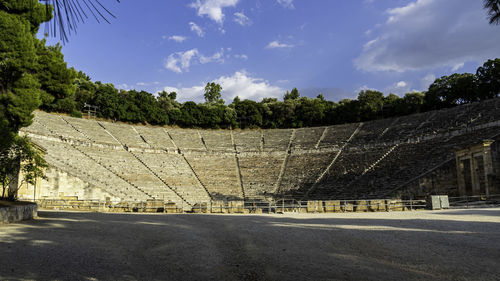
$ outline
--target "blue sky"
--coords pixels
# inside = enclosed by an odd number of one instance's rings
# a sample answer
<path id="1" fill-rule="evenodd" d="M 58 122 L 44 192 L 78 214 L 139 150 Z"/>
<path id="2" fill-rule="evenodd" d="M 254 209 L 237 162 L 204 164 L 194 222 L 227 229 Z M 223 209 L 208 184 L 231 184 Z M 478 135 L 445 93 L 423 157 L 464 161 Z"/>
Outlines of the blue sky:
<path id="1" fill-rule="evenodd" d="M 328 98 L 335 101 L 345 98 L 355 98 L 361 89 L 377 89 L 387 94 L 391 92 L 400 95 L 415 90 L 425 90 L 435 78 L 457 72 L 472 72 L 487 59 L 500 57 L 500 26 L 489 26 L 480 0 L 164 0 L 126 1 L 101 0 L 118 18 L 110 20 L 111 24 L 103 23 L 99 24 L 92 20 L 80 25 L 76 34 L 71 35 L 63 50 L 67 64 L 85 72 L 94 80 L 114 84 L 117 88 L 143 90 L 155 93 L 162 90 L 178 92 L 178 100 L 203 101 L 203 87 L 208 82 L 215 81 L 223 86 L 222 96 L 228 104 L 236 95 L 258 101 L 265 97 L 282 97 L 285 91 L 297 86 L 303 95 L 315 96 L 321 91 Z M 52 37 L 48 43 L 57 42 Z"/>

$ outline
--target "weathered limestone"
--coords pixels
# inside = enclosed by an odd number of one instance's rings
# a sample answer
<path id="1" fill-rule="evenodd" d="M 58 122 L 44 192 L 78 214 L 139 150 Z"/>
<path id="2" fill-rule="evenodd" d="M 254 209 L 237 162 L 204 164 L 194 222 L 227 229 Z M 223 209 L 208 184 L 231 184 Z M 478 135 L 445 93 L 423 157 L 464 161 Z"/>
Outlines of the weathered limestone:
<path id="1" fill-rule="evenodd" d="M 323 213 L 325 210 L 323 205 L 323 201 L 307 201 L 307 212 L 312 213 Z"/>
<path id="2" fill-rule="evenodd" d="M 371 200 L 369 201 L 370 203 L 369 210 L 374 212 L 379 211 L 385 211 L 387 210 L 385 202 L 385 200 Z"/>
<path id="3" fill-rule="evenodd" d="M 0 204 L 0 224 L 12 223 L 35 218 L 37 215 L 37 205 L 33 203 L 21 202 L 5 202 L 1 201 Z"/>
<path id="4" fill-rule="evenodd" d="M 325 201 L 324 203 L 325 207 L 325 211 L 328 212 L 340 212 L 341 210 L 341 204 L 339 200 L 336 200 L 332 201 Z"/>

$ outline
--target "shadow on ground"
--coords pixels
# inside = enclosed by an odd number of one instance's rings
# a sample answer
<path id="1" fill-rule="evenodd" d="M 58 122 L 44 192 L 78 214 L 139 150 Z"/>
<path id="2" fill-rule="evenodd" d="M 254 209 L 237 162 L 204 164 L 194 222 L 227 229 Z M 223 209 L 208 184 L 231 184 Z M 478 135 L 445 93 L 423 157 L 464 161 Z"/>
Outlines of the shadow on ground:
<path id="1" fill-rule="evenodd" d="M 330 280 L 340 279 L 377 280 L 441 279 L 445 280 L 496 279 L 500 273 L 498 262 L 500 258 L 500 209 L 476 209 L 439 212 L 407 212 L 356 214 L 308 215 L 156 215 L 56 212 L 39 212 L 40 219 L 25 223 L 0 226 L 0 279 L 73 280 L 267 280 Z"/>

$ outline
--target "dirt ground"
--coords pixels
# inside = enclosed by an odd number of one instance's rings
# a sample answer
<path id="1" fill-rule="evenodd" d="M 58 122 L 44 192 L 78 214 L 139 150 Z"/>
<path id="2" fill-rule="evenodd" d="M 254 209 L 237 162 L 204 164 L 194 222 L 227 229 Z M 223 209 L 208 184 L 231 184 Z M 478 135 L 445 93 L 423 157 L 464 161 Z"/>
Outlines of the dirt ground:
<path id="1" fill-rule="evenodd" d="M 500 280 L 500 208 L 481 209 L 405 212 L 264 215 L 170 215 L 118 214 L 39 211 L 40 218 L 33 221 L 0 226 L 0 280 L 233 280 L 464 280 Z"/>

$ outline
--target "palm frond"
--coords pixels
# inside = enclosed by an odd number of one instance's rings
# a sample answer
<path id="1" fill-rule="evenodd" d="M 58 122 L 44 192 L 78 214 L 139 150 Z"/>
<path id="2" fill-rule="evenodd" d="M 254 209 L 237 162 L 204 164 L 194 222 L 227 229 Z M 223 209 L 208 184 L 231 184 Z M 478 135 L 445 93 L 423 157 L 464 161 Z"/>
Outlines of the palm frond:
<path id="1" fill-rule="evenodd" d="M 487 10 L 489 22 L 491 24 L 500 24 L 500 0 L 484 0 L 483 5 L 486 10 Z"/>
<path id="2" fill-rule="evenodd" d="M 39 0 L 46 5 L 49 12 L 52 5 L 53 14 L 53 19 L 46 24 L 46 32 L 52 36 L 57 37 L 64 43 L 68 41 L 68 36 L 75 32 L 76 34 L 78 24 L 83 23 L 88 20 L 90 15 L 98 22 L 104 21 L 110 23 L 107 17 L 116 17 L 98 0 Z M 120 0 L 115 1 L 120 2 Z"/>

